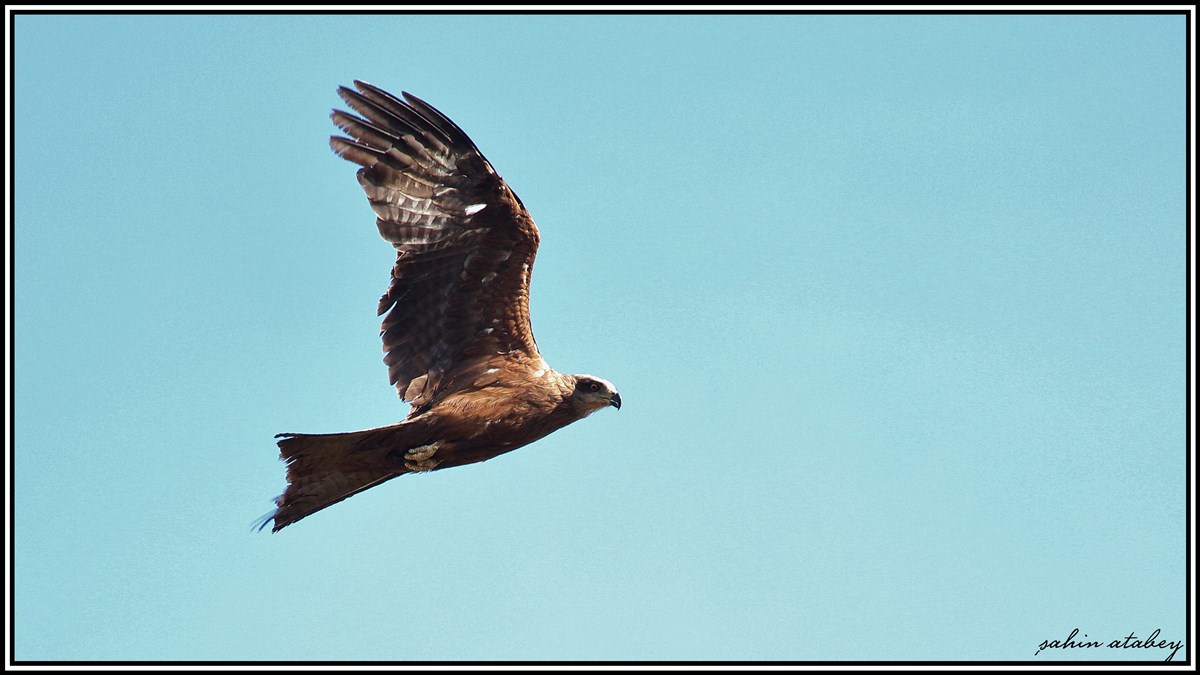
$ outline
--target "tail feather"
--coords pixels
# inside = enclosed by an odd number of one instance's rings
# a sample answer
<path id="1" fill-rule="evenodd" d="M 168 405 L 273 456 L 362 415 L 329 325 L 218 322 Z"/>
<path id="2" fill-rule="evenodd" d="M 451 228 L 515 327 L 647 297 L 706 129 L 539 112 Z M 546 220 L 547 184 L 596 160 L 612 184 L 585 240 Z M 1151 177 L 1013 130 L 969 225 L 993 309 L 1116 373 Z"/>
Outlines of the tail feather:
<path id="1" fill-rule="evenodd" d="M 290 524 L 353 495 L 404 473 L 390 466 L 386 458 L 392 450 L 403 445 L 404 423 L 362 431 L 332 434 L 280 434 L 276 436 L 281 458 L 287 462 L 287 488 L 276 500 L 277 509 L 257 523 L 259 531 L 273 520 L 272 532 L 276 532 Z"/>

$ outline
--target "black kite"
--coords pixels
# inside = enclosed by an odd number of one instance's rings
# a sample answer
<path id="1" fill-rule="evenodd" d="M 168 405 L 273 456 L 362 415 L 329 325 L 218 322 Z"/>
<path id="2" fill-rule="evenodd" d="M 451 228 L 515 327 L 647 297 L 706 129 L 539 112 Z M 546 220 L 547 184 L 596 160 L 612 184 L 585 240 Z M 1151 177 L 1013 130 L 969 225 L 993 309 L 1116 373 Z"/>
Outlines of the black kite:
<path id="1" fill-rule="evenodd" d="M 397 476 L 480 462 L 519 448 L 605 407 L 620 407 L 621 398 L 611 383 L 597 377 L 556 373 L 540 356 L 529 322 L 529 283 L 540 232 L 522 203 L 462 130 L 442 113 L 406 91 L 402 100 L 370 84 L 355 81 L 357 91 L 341 86 L 338 94 L 357 115 L 335 110 L 331 118 L 350 138 L 334 136 L 329 143 L 338 155 L 363 167 L 356 174 L 376 215 L 379 233 L 398 250 L 390 285 L 377 307 L 384 319 L 381 332 L 390 379 L 411 409 L 404 422 L 379 428 L 338 434 L 278 434 L 281 457 L 287 464 L 287 490 L 275 500 L 278 508 L 261 522 L 276 531 L 317 511 Z"/>

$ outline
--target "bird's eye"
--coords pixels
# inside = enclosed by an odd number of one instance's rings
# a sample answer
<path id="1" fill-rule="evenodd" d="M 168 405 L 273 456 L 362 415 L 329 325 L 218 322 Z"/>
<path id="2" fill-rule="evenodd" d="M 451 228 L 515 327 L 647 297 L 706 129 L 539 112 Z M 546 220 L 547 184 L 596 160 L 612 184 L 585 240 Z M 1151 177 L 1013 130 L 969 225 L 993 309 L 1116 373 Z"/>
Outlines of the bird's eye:
<path id="1" fill-rule="evenodd" d="M 597 392 L 600 390 L 600 386 L 598 382 L 593 382 L 588 385 L 589 391 L 593 392 Z"/>

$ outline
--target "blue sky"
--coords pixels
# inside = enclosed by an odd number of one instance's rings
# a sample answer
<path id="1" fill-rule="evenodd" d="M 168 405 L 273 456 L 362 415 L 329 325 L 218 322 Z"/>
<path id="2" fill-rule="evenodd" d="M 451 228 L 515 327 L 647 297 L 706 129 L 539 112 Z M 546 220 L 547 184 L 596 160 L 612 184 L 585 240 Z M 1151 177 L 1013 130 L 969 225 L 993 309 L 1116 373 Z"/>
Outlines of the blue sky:
<path id="1" fill-rule="evenodd" d="M 1185 638 L 1185 17 L 1177 16 L 18 16 L 14 25 L 15 658 L 26 660 L 527 660 L 1166 659 L 1164 649 L 1045 649 L 1077 628 L 1090 639 Z M 543 355 L 558 370 L 601 375 L 619 386 L 625 407 L 602 413 L 487 463 L 390 481 L 271 536 L 249 529 L 285 485 L 274 433 L 347 431 L 394 423 L 406 414 L 382 366 L 375 306 L 395 254 L 378 236 L 352 166 L 328 151 L 336 87 L 356 79 L 417 94 L 460 123 L 529 207 L 543 234 L 531 291 L 533 324 Z"/>

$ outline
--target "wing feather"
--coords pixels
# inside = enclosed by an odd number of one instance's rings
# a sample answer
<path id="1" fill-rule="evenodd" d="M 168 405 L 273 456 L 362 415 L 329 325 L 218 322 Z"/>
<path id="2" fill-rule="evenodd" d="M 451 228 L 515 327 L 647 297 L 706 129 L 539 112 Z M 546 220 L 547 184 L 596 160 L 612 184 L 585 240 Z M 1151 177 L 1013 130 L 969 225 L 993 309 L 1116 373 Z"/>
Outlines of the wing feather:
<path id="1" fill-rule="evenodd" d="M 513 359 L 541 361 L 528 318 L 528 283 L 539 240 L 538 230 L 524 206 L 461 128 L 423 100 L 404 92 L 403 100 L 365 82 L 355 81 L 356 90 L 342 87 L 337 92 L 355 114 L 335 110 L 330 118 L 349 137 L 331 136 L 330 145 L 337 155 L 360 166 L 357 177 L 375 214 L 380 235 L 398 250 L 389 285 L 377 308 L 384 317 L 381 333 L 390 380 L 404 400 L 412 402 L 414 412 L 450 389 L 477 381 L 477 361 L 511 353 Z"/>

